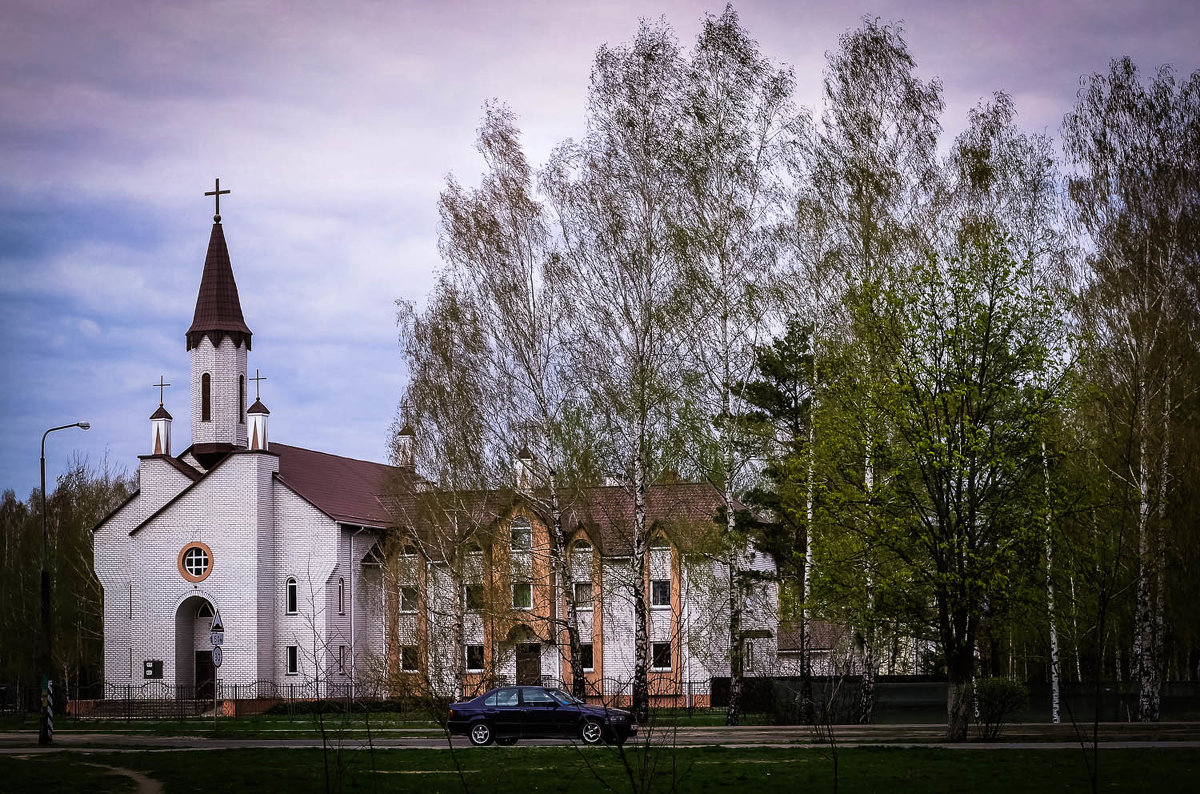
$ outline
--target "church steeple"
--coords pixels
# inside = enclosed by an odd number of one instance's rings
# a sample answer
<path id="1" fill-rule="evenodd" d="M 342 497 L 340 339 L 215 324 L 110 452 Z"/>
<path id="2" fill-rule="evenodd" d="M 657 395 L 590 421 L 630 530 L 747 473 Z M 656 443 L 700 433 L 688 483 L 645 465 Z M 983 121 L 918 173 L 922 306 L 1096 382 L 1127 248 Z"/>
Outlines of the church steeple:
<path id="1" fill-rule="evenodd" d="M 244 321 L 237 286 L 235 281 L 222 226 L 218 220 L 213 225 L 192 323 L 186 334 L 187 350 L 192 350 L 206 335 L 215 346 L 219 346 L 222 338 L 229 337 L 235 346 L 243 344 L 250 350 L 252 333 Z"/>
<path id="2" fill-rule="evenodd" d="M 235 447 L 245 447 L 247 443 L 246 410 L 247 354 L 251 345 L 251 332 L 245 322 L 220 217 L 219 210 L 215 215 L 192 323 L 186 334 L 187 350 L 191 352 L 192 443 L 197 457 L 205 467 Z M 218 180 L 216 190 L 205 195 L 219 196 L 229 191 L 220 189 Z"/>

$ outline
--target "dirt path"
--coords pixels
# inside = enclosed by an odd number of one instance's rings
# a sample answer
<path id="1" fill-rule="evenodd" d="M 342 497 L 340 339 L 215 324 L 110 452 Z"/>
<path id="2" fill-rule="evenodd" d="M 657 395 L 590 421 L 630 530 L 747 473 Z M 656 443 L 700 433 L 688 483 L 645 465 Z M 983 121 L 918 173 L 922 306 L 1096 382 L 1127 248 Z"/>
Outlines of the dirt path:
<path id="1" fill-rule="evenodd" d="M 93 763 L 88 763 L 84 765 L 107 770 L 111 773 L 127 777 L 133 780 L 137 785 L 137 794 L 161 794 L 163 787 L 160 782 L 151 778 L 140 772 L 129 769 Z"/>

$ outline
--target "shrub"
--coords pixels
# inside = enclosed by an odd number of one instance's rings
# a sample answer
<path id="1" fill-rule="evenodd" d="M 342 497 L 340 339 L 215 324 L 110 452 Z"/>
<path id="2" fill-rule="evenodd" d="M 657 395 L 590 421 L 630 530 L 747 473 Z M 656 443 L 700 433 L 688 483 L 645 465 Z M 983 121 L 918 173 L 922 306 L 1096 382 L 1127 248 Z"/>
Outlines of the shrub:
<path id="1" fill-rule="evenodd" d="M 979 738 L 984 741 L 993 741 L 998 737 L 1003 726 L 1013 714 L 1024 709 L 1028 696 L 1028 689 L 1022 684 L 1009 678 L 993 677 L 976 679 L 972 690 L 977 711 L 976 728 Z"/>

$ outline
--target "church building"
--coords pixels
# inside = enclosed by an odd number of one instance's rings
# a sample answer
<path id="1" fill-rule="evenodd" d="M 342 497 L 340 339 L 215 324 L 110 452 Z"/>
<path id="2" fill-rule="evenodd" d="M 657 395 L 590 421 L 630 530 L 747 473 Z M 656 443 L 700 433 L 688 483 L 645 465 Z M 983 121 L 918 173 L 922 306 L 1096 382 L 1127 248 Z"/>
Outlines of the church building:
<path id="1" fill-rule="evenodd" d="M 560 581 L 548 563 L 549 530 L 517 483 L 509 493 L 479 496 L 490 506 L 479 536 L 454 549 L 418 543 L 425 530 L 404 518 L 395 494 L 435 490 L 415 474 L 409 461 L 392 466 L 277 443 L 270 435 L 269 414 L 249 365 L 253 335 L 243 315 L 220 215 L 215 215 L 191 324 L 183 337 L 191 365 L 187 400 L 192 443 L 177 453 L 160 378 L 160 403 L 150 415 L 147 454 L 139 457 L 137 490 L 94 529 L 94 567 L 104 592 L 104 679 L 117 687 L 175 687 L 180 697 L 211 698 L 218 681 L 225 696 L 273 696 L 285 687 L 317 697 L 357 687 L 382 695 L 422 685 L 456 692 L 498 683 L 571 682 L 564 617 L 572 615 L 590 691 L 603 696 L 627 692 L 634 660 L 629 493 L 617 486 L 597 486 L 578 493 L 566 516 L 572 581 Z M 653 692 L 680 704 L 708 702 L 710 678 L 729 675 L 727 566 L 688 545 L 697 532 L 710 531 L 719 506 L 716 492 L 707 485 L 671 481 L 654 484 L 647 496 L 651 570 L 645 571 Z M 770 556 L 747 549 L 746 564 L 761 571 L 746 595 L 743 623 L 747 675 L 772 675 L 780 666 L 778 599 Z"/>
<path id="2" fill-rule="evenodd" d="M 219 214 L 214 219 L 192 322 L 184 337 L 190 361 L 189 412 L 192 444 L 177 454 L 172 445 L 172 416 L 162 401 L 150 417 L 149 453 L 139 457 L 138 490 L 94 529 L 94 567 L 104 591 L 104 676 L 111 685 L 141 685 L 150 681 L 195 688 L 197 697 L 211 696 L 214 680 L 237 683 L 309 681 L 339 674 L 352 681 L 356 662 L 369 650 L 382 654 L 379 566 L 362 561 L 390 521 L 379 498 L 387 478 L 404 474 L 392 467 L 271 442 L 268 410 L 260 398 L 247 403 L 252 332 L 245 321 Z M 211 630 L 219 613 L 223 634 L 216 671 Z"/>

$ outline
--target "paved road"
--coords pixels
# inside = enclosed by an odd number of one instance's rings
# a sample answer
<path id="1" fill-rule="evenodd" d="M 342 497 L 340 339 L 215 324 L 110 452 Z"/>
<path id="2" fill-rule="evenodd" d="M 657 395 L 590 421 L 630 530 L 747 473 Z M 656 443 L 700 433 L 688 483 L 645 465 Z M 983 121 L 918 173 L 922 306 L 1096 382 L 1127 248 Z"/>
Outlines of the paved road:
<path id="1" fill-rule="evenodd" d="M 58 733 L 53 747 L 37 747 L 35 731 L 0 733 L 0 754 L 13 755 L 63 751 L 91 752 L 158 751 L 187 751 L 250 748 L 321 748 L 320 741 L 312 738 L 268 737 L 247 738 L 171 737 L 129 733 Z M 941 743 L 944 728 L 928 725 L 886 726 L 837 726 L 835 734 L 839 747 L 881 746 L 904 747 L 934 747 L 957 750 L 1024 749 L 1080 749 L 1080 744 L 1071 725 L 1013 725 L 1005 732 L 1005 741 L 992 743 Z M 643 733 L 639 740 L 678 746 L 781 747 L 823 747 L 810 728 L 796 726 L 692 727 Z M 1106 749 L 1173 748 L 1200 748 L 1200 725 L 1192 723 L 1125 724 L 1111 723 L 1101 726 L 1100 746 Z M 446 737 L 425 729 L 383 731 L 370 738 L 375 748 L 398 749 L 447 749 Z M 346 748 L 366 747 L 369 739 L 364 731 L 344 732 L 341 745 Z M 521 744 L 566 745 L 567 741 L 535 740 Z M 469 747 L 464 737 L 453 737 L 454 748 Z"/>

